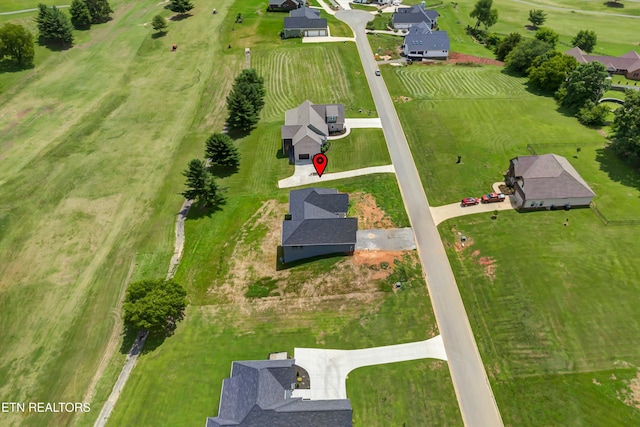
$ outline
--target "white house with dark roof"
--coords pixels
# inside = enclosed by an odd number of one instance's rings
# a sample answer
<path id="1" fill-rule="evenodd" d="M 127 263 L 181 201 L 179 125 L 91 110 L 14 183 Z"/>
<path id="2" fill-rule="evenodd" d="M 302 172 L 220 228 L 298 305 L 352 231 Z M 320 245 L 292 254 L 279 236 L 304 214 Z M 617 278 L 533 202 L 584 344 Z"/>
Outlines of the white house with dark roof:
<path id="1" fill-rule="evenodd" d="M 311 37 L 328 36 L 327 18 L 320 18 L 320 10 L 309 8 L 304 6 L 289 12 L 289 17 L 284 18 L 284 23 L 283 38 L 306 37 Z"/>
<path id="2" fill-rule="evenodd" d="M 431 30 L 437 26 L 437 19 L 439 15 L 437 11 L 428 9 L 425 8 L 425 4 L 424 0 L 421 4 L 412 6 L 407 8 L 398 8 L 396 12 L 393 14 L 392 21 L 394 29 L 408 29 L 413 26 L 424 22 Z"/>
<path id="3" fill-rule="evenodd" d="M 506 184 L 514 189 L 514 196 L 520 209 L 529 209 L 573 207 L 589 206 L 595 194 L 570 163 L 564 157 L 553 154 L 546 154 L 538 156 L 521 156 L 511 159 L 509 169 L 505 176 Z"/>
<path id="4" fill-rule="evenodd" d="M 625 75 L 626 78 L 634 80 L 640 80 L 640 54 L 634 51 L 631 51 L 619 57 L 599 55 L 591 55 L 582 51 L 579 47 L 575 47 L 565 52 L 566 55 L 573 56 L 580 64 L 596 61 L 604 65 L 610 74 L 620 74 Z"/>
<path id="5" fill-rule="evenodd" d="M 358 226 L 357 218 L 347 218 L 349 199 L 348 194 L 340 193 L 335 189 L 321 188 L 306 188 L 308 189 L 294 190 L 290 191 L 289 213 L 283 222 L 282 235 L 283 262 L 289 262 L 317 256 L 342 253 L 347 254 L 353 253 L 355 249 Z"/>
<path id="6" fill-rule="evenodd" d="M 412 59 L 447 59 L 449 54 L 450 42 L 446 31 L 433 31 L 424 21 L 419 24 L 410 27 L 408 34 L 404 38 L 404 42 L 402 47 L 405 57 Z"/>
<path id="7" fill-rule="evenodd" d="M 241 361 L 232 361 L 231 376 L 223 381 L 218 416 L 208 418 L 205 427 L 301 427 L 352 427 L 352 408 L 348 399 L 323 400 L 305 400 L 291 396 L 296 383 L 295 360 L 286 358 L 285 360 Z"/>
<path id="8" fill-rule="evenodd" d="M 344 128 L 345 116 L 343 104 L 314 104 L 308 100 L 296 107 L 285 112 L 285 125 L 281 127 L 282 152 L 289 157 L 291 161 L 300 162 L 307 162 L 316 154 L 321 152 L 330 134 L 336 132 L 341 132 Z"/>

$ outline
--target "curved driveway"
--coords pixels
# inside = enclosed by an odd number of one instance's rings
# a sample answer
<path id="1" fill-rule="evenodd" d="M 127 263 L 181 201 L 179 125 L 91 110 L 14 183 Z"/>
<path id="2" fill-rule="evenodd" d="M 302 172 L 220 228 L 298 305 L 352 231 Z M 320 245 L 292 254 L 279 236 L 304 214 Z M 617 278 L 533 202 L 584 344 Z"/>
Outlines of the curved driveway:
<path id="1" fill-rule="evenodd" d="M 490 427 L 503 425 L 464 307 L 456 282 L 428 204 L 424 190 L 401 125 L 383 79 L 373 73 L 377 68 L 365 31 L 366 22 L 373 19 L 373 15 L 363 11 L 347 10 L 336 13 L 336 17 L 350 25 L 356 38 L 356 42 L 366 76 L 382 123 L 385 136 L 407 212 L 416 237 L 416 243 L 425 275 L 438 325 L 444 344 L 454 387 L 458 400 L 463 420 L 466 426 Z"/>

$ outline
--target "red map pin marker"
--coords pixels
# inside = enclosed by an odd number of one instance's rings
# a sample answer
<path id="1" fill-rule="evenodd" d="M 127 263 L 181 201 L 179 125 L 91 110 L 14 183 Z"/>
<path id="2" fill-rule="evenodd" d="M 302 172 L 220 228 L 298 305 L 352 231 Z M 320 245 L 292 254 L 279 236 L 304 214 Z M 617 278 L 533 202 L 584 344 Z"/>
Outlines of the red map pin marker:
<path id="1" fill-rule="evenodd" d="M 323 153 L 317 153 L 319 154 L 315 154 L 312 160 L 314 166 L 316 171 L 317 172 L 319 177 L 321 177 L 327 165 L 328 160 L 326 155 Z"/>

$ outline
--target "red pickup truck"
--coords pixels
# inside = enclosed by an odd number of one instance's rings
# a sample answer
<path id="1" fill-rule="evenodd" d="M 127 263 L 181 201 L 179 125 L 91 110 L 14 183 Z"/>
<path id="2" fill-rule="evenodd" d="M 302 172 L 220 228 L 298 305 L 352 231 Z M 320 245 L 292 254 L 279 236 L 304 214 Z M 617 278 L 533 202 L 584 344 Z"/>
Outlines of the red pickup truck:
<path id="1" fill-rule="evenodd" d="M 482 196 L 481 201 L 483 203 L 488 203 L 503 202 L 506 198 L 506 196 L 502 193 L 490 193 Z"/>

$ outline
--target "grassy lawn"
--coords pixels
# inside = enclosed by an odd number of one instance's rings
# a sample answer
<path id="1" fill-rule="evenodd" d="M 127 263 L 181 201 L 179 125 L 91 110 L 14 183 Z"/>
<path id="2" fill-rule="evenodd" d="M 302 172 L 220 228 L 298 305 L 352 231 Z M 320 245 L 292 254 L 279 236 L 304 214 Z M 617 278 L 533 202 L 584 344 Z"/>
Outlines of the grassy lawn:
<path id="1" fill-rule="evenodd" d="M 222 380 L 228 376 L 232 360 L 264 359 L 271 351 L 287 351 L 292 355 L 294 347 L 358 348 L 425 339 L 429 336 L 427 330 L 436 327 L 423 283 L 397 293 L 377 293 L 363 305 L 355 297 L 340 299 L 340 308 L 336 307 L 335 300 L 315 302 L 313 311 L 296 309 L 300 301 L 285 299 L 281 304 L 290 306 L 284 314 L 281 310 L 259 310 L 259 302 L 245 314 L 225 305 L 207 306 L 191 306 L 183 323 L 176 334 L 151 353 L 143 355 L 124 392 L 109 425 L 139 424 L 144 425 L 198 425 L 208 416 L 216 415 Z M 441 420 L 445 405 L 447 422 L 461 424 L 450 380 L 446 365 L 432 361 L 394 365 L 388 369 L 362 369 L 353 373 L 348 382 L 357 426 L 380 425 L 400 425 L 405 421 L 408 425 Z M 416 405 L 410 394 L 427 397 L 434 396 L 435 405 Z M 386 406 L 380 407 L 380 398 L 387 395 Z M 410 374 L 411 385 L 405 384 Z M 167 374 L 158 376 L 159 371 Z"/>
<path id="2" fill-rule="evenodd" d="M 143 26 L 153 15 L 166 12 L 154 2 L 124 4 L 114 0 L 114 20 L 78 35 L 78 42 L 74 48 L 57 53 L 38 47 L 35 70 L 0 74 L 0 126 L 2 130 L 0 184 L 2 194 L 0 246 L 0 296 L 1 318 L 0 391 L 5 401 L 84 401 L 113 329 L 121 324 L 114 312 L 132 265 L 143 264 L 148 271 L 165 273 L 173 244 L 174 215 L 180 204 L 183 178 L 180 174 L 189 158 L 201 154 L 203 137 L 212 125 L 221 126 L 221 110 L 211 109 L 211 98 L 218 104 L 229 80 L 243 64 L 231 55 L 224 64 L 216 63 L 218 32 L 211 32 L 210 12 L 196 7 L 191 18 L 170 24 L 168 38 L 152 39 L 149 27 Z M 1 425 L 65 425 L 71 423 L 72 414 L 45 414 L 21 416 L 2 414 Z M 118 354 L 104 369 L 107 384 L 100 382 L 91 403 L 95 409 L 110 390 L 123 358 Z M 168 51 L 171 41 L 181 45 L 178 54 Z M 220 3 L 222 19 L 229 1 Z M 86 417 L 97 417 L 96 409 Z"/>
<path id="3" fill-rule="evenodd" d="M 602 426 L 639 424 L 640 411 L 620 401 L 629 393 L 629 380 L 637 375 L 640 355 L 633 339 L 640 327 L 640 315 L 637 310 L 639 285 L 636 279 L 640 271 L 635 255 L 639 249 L 637 227 L 606 227 L 587 209 L 568 211 L 526 213 L 504 212 L 494 221 L 487 215 L 459 218 L 443 223 L 440 228 L 460 289 L 505 425 L 587 425 Z M 452 249 L 459 231 L 473 241 L 462 252 Z"/>
<path id="4" fill-rule="evenodd" d="M 327 154 L 329 160 L 326 171 L 328 173 L 354 169 L 363 167 L 387 165 L 391 163 L 385 139 L 383 134 L 382 129 L 354 129 L 347 137 L 336 140 L 332 140 L 330 148 Z"/>
<path id="5" fill-rule="evenodd" d="M 355 45 L 351 43 L 328 43 L 324 44 L 304 44 L 290 45 L 275 48 L 269 47 L 252 49 L 252 65 L 264 76 L 267 90 L 266 104 L 261 116 L 263 121 L 284 123 L 284 112 L 288 109 L 294 108 L 307 99 L 314 103 L 344 103 L 346 117 L 376 117 L 375 108 Z M 299 61 L 299 57 L 305 57 L 305 61 Z"/>
<path id="6" fill-rule="evenodd" d="M 488 214 L 449 220 L 439 226 L 505 425 L 636 425 L 640 419 L 640 411 L 622 402 L 630 393 L 630 383 L 638 374 L 640 354 L 633 338 L 640 327 L 640 316 L 636 309 L 640 268 L 635 259 L 640 229 L 632 226 L 604 226 L 589 208 L 566 212 L 500 213 L 495 221 Z M 385 71 L 384 77 L 402 121 L 428 197 L 433 205 L 445 204 L 469 194 L 479 194 L 490 188 L 490 183 L 501 180 L 511 157 L 528 154 L 527 145 L 532 145 L 538 154 L 552 152 L 565 156 L 597 193 L 595 202 L 610 220 L 634 218 L 640 209 L 640 176 L 604 148 L 605 139 L 597 132 L 558 112 L 554 100 L 528 93 L 524 80 L 505 75 L 496 67 L 415 66 Z M 470 242 L 463 251 L 454 248 L 461 232 Z M 462 155 L 462 164 L 456 164 L 457 155 Z"/>
<path id="7" fill-rule="evenodd" d="M 391 56 L 391 59 L 395 59 L 400 58 L 399 49 L 403 42 L 403 37 L 386 34 L 368 34 L 367 36 L 370 44 L 374 53 L 378 53 L 381 55 L 387 55 Z"/>
<path id="8" fill-rule="evenodd" d="M 578 124 L 577 120 L 558 113 L 553 99 L 534 95 L 526 91 L 525 80 L 503 74 L 497 67 L 421 66 L 413 66 L 385 71 L 385 81 L 394 99 L 409 97 L 411 101 L 395 103 L 430 202 L 435 206 L 449 203 L 467 195 L 480 194 L 489 190 L 493 182 L 501 181 L 508 166 L 509 159 L 519 155 L 528 155 L 527 144 L 548 143 L 571 143 L 596 144 L 604 142 L 603 137 L 596 131 Z M 462 164 L 456 164 L 457 155 L 462 155 Z"/>

